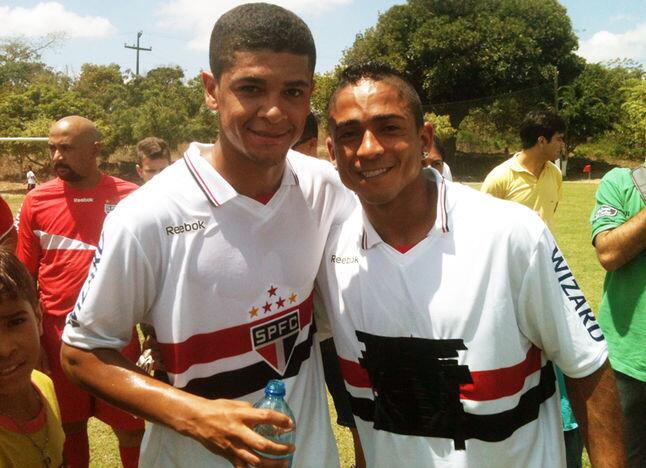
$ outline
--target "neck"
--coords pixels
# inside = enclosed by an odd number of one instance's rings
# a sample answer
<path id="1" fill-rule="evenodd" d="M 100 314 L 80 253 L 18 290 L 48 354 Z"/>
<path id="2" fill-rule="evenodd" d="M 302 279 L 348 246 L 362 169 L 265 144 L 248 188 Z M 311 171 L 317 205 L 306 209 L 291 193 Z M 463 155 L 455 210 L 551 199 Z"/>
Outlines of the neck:
<path id="1" fill-rule="evenodd" d="M 100 179 L 101 181 L 102 174 L 100 171 L 96 171 L 96 172 L 80 180 L 76 181 L 63 181 L 66 185 L 74 189 L 83 189 L 92 188 L 99 184 Z"/>
<path id="2" fill-rule="evenodd" d="M 16 422 L 26 422 L 35 418 L 40 412 L 42 404 L 39 396 L 31 381 L 28 387 L 8 397 L 4 395 L 0 402 L 0 415 L 4 416 Z"/>
<path id="3" fill-rule="evenodd" d="M 386 204 L 370 205 L 362 200 L 362 205 L 368 219 L 384 242 L 392 246 L 416 244 L 425 238 L 435 223 L 437 207 L 437 187 L 434 181 L 430 181 L 420 174 L 420 178 L 413 183 L 398 195 L 396 199 Z"/>
<path id="4" fill-rule="evenodd" d="M 540 155 L 537 151 L 532 148 L 521 151 L 517 156 L 519 164 L 537 177 L 539 177 L 547 161 L 543 158 Z"/>
<path id="5" fill-rule="evenodd" d="M 210 158 L 210 162 L 217 171 L 238 193 L 251 198 L 256 198 L 276 191 L 280 186 L 285 165 L 285 160 L 280 164 L 263 166 L 241 155 L 233 154 L 234 151 L 228 151 L 222 147 L 221 141 L 219 138 L 214 145 Z"/>

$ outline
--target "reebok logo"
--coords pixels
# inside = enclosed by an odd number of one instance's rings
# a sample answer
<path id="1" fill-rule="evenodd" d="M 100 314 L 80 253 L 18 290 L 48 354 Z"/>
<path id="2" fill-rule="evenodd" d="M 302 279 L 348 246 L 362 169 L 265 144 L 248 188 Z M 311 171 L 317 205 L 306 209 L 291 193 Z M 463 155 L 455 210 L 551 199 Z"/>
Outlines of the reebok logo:
<path id="1" fill-rule="evenodd" d="M 87 197 L 83 198 L 75 198 L 73 199 L 74 203 L 89 203 L 94 201 L 94 199 L 92 198 Z"/>
<path id="2" fill-rule="evenodd" d="M 341 264 L 350 264 L 359 263 L 358 256 L 352 256 L 340 257 L 333 254 L 330 258 L 330 262 L 332 263 Z"/>
<path id="3" fill-rule="evenodd" d="M 195 221 L 191 223 L 185 223 L 175 226 L 165 226 L 164 229 L 167 235 L 168 236 L 177 235 L 189 232 L 192 232 L 205 229 L 205 221 Z"/>

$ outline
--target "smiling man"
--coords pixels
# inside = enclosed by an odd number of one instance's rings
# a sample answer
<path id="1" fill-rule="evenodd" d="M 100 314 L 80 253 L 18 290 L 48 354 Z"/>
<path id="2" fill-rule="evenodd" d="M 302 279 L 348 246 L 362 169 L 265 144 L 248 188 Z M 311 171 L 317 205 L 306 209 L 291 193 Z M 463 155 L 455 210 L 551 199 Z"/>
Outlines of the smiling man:
<path id="1" fill-rule="evenodd" d="M 53 170 L 58 177 L 35 188 L 26 195 L 19 214 L 17 255 L 37 281 L 40 299 L 43 305 L 43 329 L 42 342 L 60 405 L 63 425 L 66 434 L 65 459 L 73 467 L 89 466 L 87 422 L 90 416 L 97 416 L 113 428 L 119 440 L 122 463 L 127 467 L 137 467 L 140 441 L 143 434 L 143 422 L 93 397 L 70 382 L 61 368 L 59 359 L 62 333 L 67 315 L 71 312 L 87 274 L 98 243 L 104 219 L 120 200 L 137 188 L 134 184 L 101 173 L 96 162 L 100 154 L 100 135 L 93 122 L 79 116 L 69 116 L 58 121 L 50 129 L 49 148 Z M 139 345 L 130 328 L 125 353 L 134 361 L 139 353 Z"/>
<path id="2" fill-rule="evenodd" d="M 318 280 L 333 331 L 341 366 L 368 467 L 417 466 L 483 466 L 564 467 L 565 461 L 553 361 L 563 368 L 594 466 L 624 466 L 621 421 L 614 380 L 607 363 L 607 346 L 590 311 L 545 223 L 523 206 L 489 197 L 464 186 L 445 181 L 435 170 L 429 179 L 422 174 L 420 157 L 432 144 L 432 136 L 424 129 L 420 101 L 412 86 L 394 70 L 374 63 L 346 68 L 330 100 L 328 120 L 331 136 L 326 143 L 344 184 L 356 193 L 361 203 L 347 221 L 331 229 Z"/>
<path id="3" fill-rule="evenodd" d="M 257 424 L 267 423 L 290 429 L 294 422 L 280 413 L 252 408 L 268 380 L 278 378 L 285 382 L 288 402 L 295 415 L 297 427 L 293 467 L 335 467 L 339 463 L 330 423 L 320 356 L 319 337 L 312 319 L 312 288 L 330 226 L 348 216 L 355 200 L 342 186 L 331 164 L 289 150 L 302 134 L 312 91 L 316 55 L 312 34 L 301 19 L 279 6 L 257 3 L 239 6 L 223 15 L 213 27 L 210 46 L 210 71 L 202 74 L 206 105 L 218 113 L 220 133 L 214 145 L 192 143 L 184 156 L 137 191 L 111 215 L 104 229 L 103 243 L 65 331 L 63 361 L 69 376 L 91 391 L 152 422 L 143 441 L 141 463 L 143 467 L 174 466 L 287 466 L 288 460 L 269 460 L 256 452 L 285 456 L 293 447 L 271 442 L 252 431 Z M 143 375 L 117 352 L 127 341 L 128 329 L 140 321 L 153 325 L 171 386 Z"/>

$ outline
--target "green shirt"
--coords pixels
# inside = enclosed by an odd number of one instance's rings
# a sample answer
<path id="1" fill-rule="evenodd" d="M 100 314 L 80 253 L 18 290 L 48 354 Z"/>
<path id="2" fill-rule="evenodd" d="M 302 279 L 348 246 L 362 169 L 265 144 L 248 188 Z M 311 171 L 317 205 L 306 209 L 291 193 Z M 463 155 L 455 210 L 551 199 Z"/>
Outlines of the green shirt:
<path id="1" fill-rule="evenodd" d="M 598 321 L 608 342 L 610 361 L 614 369 L 641 381 L 646 381 L 646 249 L 617 271 L 606 273 Z M 633 183 L 629 169 L 615 168 L 604 176 L 597 190 L 595 207 L 590 220 L 592 227 L 592 239 L 601 232 L 618 227 L 640 212 L 645 206 L 640 194 Z"/>

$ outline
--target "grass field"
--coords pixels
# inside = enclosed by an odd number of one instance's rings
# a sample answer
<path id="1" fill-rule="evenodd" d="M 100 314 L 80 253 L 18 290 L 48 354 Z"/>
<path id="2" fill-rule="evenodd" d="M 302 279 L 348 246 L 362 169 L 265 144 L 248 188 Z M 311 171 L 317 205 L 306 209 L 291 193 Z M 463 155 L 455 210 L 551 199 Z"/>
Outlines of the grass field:
<path id="1" fill-rule="evenodd" d="M 594 181 L 586 182 L 564 182 L 564 199 L 557 212 L 555 236 L 573 271 L 581 288 L 595 312 L 600 299 L 604 275 L 590 242 L 590 229 L 588 221 L 594 202 L 594 195 L 598 182 Z M 116 467 L 120 465 L 116 440 L 107 426 L 96 420 L 90 420 L 91 466 L 96 467 Z M 344 468 L 352 466 L 354 458 L 353 447 L 349 430 L 335 426 L 335 432 L 341 456 L 341 461 Z M 24 195 L 17 193 L 22 186 L 21 184 L 2 184 L 0 188 L 0 192 L 16 214 Z M 586 456 L 584 466 L 590 466 Z M 332 414 L 334 421 L 337 415 Z"/>

